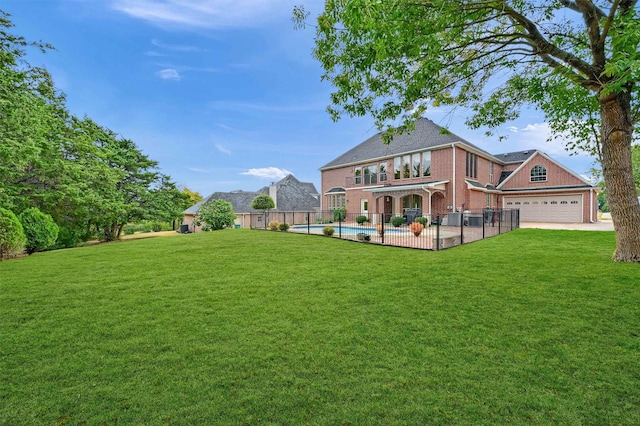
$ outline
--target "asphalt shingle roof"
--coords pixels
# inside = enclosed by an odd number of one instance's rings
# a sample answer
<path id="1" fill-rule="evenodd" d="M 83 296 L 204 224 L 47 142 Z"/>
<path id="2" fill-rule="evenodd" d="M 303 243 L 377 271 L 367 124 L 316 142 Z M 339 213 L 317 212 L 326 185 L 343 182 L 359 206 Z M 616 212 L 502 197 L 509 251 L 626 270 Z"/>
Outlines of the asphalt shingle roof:
<path id="1" fill-rule="evenodd" d="M 452 133 L 445 132 L 441 126 L 426 118 L 419 118 L 415 123 L 415 130 L 409 133 L 398 135 L 394 137 L 390 144 L 386 145 L 383 141 L 380 133 L 373 136 L 321 167 L 320 170 L 378 159 L 426 149 L 433 148 L 458 142 L 462 142 L 475 149 L 491 157 L 492 155 L 458 136 Z"/>
<path id="2" fill-rule="evenodd" d="M 313 197 L 318 195 L 318 192 L 312 183 L 300 182 L 293 175 L 289 175 L 284 178 L 275 184 L 276 188 L 276 210 L 283 211 L 311 211 L 321 206 L 318 198 Z M 249 191 L 215 192 L 189 208 L 182 213 L 189 215 L 196 215 L 201 205 L 211 200 L 220 199 L 230 202 L 235 213 L 245 213 L 256 212 L 251 207 L 251 203 L 256 196 L 262 194 L 269 194 L 269 186 L 266 186 L 255 192 Z"/>

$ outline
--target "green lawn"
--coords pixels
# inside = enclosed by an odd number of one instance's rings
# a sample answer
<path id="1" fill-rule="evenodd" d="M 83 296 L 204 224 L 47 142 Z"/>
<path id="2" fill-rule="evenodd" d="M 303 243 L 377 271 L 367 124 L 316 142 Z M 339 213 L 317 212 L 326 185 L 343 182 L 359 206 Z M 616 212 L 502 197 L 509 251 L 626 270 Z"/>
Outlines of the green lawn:
<path id="1" fill-rule="evenodd" d="M 640 424 L 640 265 L 611 263 L 615 240 L 614 233 L 525 229 L 453 249 L 435 252 L 377 246 L 322 237 L 260 231 L 234 230 L 123 242 L 44 253 L 0 264 L 0 425 L 105 424 L 465 424 Z"/>

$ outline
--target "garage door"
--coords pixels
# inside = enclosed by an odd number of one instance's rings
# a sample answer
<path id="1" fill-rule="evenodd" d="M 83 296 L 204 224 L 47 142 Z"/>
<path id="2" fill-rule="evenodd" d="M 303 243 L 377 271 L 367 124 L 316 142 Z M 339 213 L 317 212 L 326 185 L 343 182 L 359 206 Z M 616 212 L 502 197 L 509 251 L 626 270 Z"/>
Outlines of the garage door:
<path id="1" fill-rule="evenodd" d="M 583 207 L 582 195 L 576 195 L 530 196 L 516 196 L 504 198 L 506 208 L 520 208 L 520 220 L 523 222 L 563 222 L 578 223 L 583 221 L 582 215 Z"/>

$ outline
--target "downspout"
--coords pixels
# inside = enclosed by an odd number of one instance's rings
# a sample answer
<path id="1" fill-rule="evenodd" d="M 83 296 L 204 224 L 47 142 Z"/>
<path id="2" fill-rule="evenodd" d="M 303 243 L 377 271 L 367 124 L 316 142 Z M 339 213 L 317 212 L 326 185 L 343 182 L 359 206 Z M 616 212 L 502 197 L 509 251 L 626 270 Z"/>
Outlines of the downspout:
<path id="1" fill-rule="evenodd" d="M 593 189 L 594 188 L 590 189 L 590 201 L 589 205 L 590 213 L 590 223 L 594 223 L 593 216 L 594 209 L 593 208 Z"/>

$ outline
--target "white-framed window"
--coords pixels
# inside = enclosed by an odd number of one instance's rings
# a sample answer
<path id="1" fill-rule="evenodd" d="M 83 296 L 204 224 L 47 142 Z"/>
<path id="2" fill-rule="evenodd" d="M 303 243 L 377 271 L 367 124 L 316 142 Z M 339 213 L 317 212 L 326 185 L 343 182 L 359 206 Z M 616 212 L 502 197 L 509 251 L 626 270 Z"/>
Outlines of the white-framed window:
<path id="1" fill-rule="evenodd" d="M 341 208 L 345 206 L 346 204 L 346 198 L 345 194 L 337 194 L 333 195 L 327 195 L 328 209 L 332 210 L 336 208 Z"/>
<path id="2" fill-rule="evenodd" d="M 494 182 L 494 164 L 491 160 L 490 164 L 489 177 L 489 182 L 492 183 Z"/>
<path id="3" fill-rule="evenodd" d="M 400 179 L 401 177 L 401 164 L 402 160 L 401 157 L 395 157 L 394 160 L 394 179 Z"/>
<path id="4" fill-rule="evenodd" d="M 422 153 L 422 176 L 430 176 L 431 174 L 431 151 L 427 151 Z"/>
<path id="5" fill-rule="evenodd" d="M 530 181 L 533 182 L 537 182 L 546 181 L 547 179 L 547 168 L 541 165 L 536 165 L 531 169 L 530 174 Z"/>
<path id="6" fill-rule="evenodd" d="M 360 167 L 356 167 L 354 171 L 355 180 L 355 184 L 358 185 L 362 183 L 362 168 Z"/>
<path id="7" fill-rule="evenodd" d="M 379 178 L 380 182 L 388 181 L 387 180 L 387 163 L 380 163 L 379 168 Z"/>
<path id="8" fill-rule="evenodd" d="M 377 182 L 377 166 L 373 165 L 375 166 L 372 166 L 364 167 L 364 184 L 368 185 L 371 184 L 376 184 Z"/>

